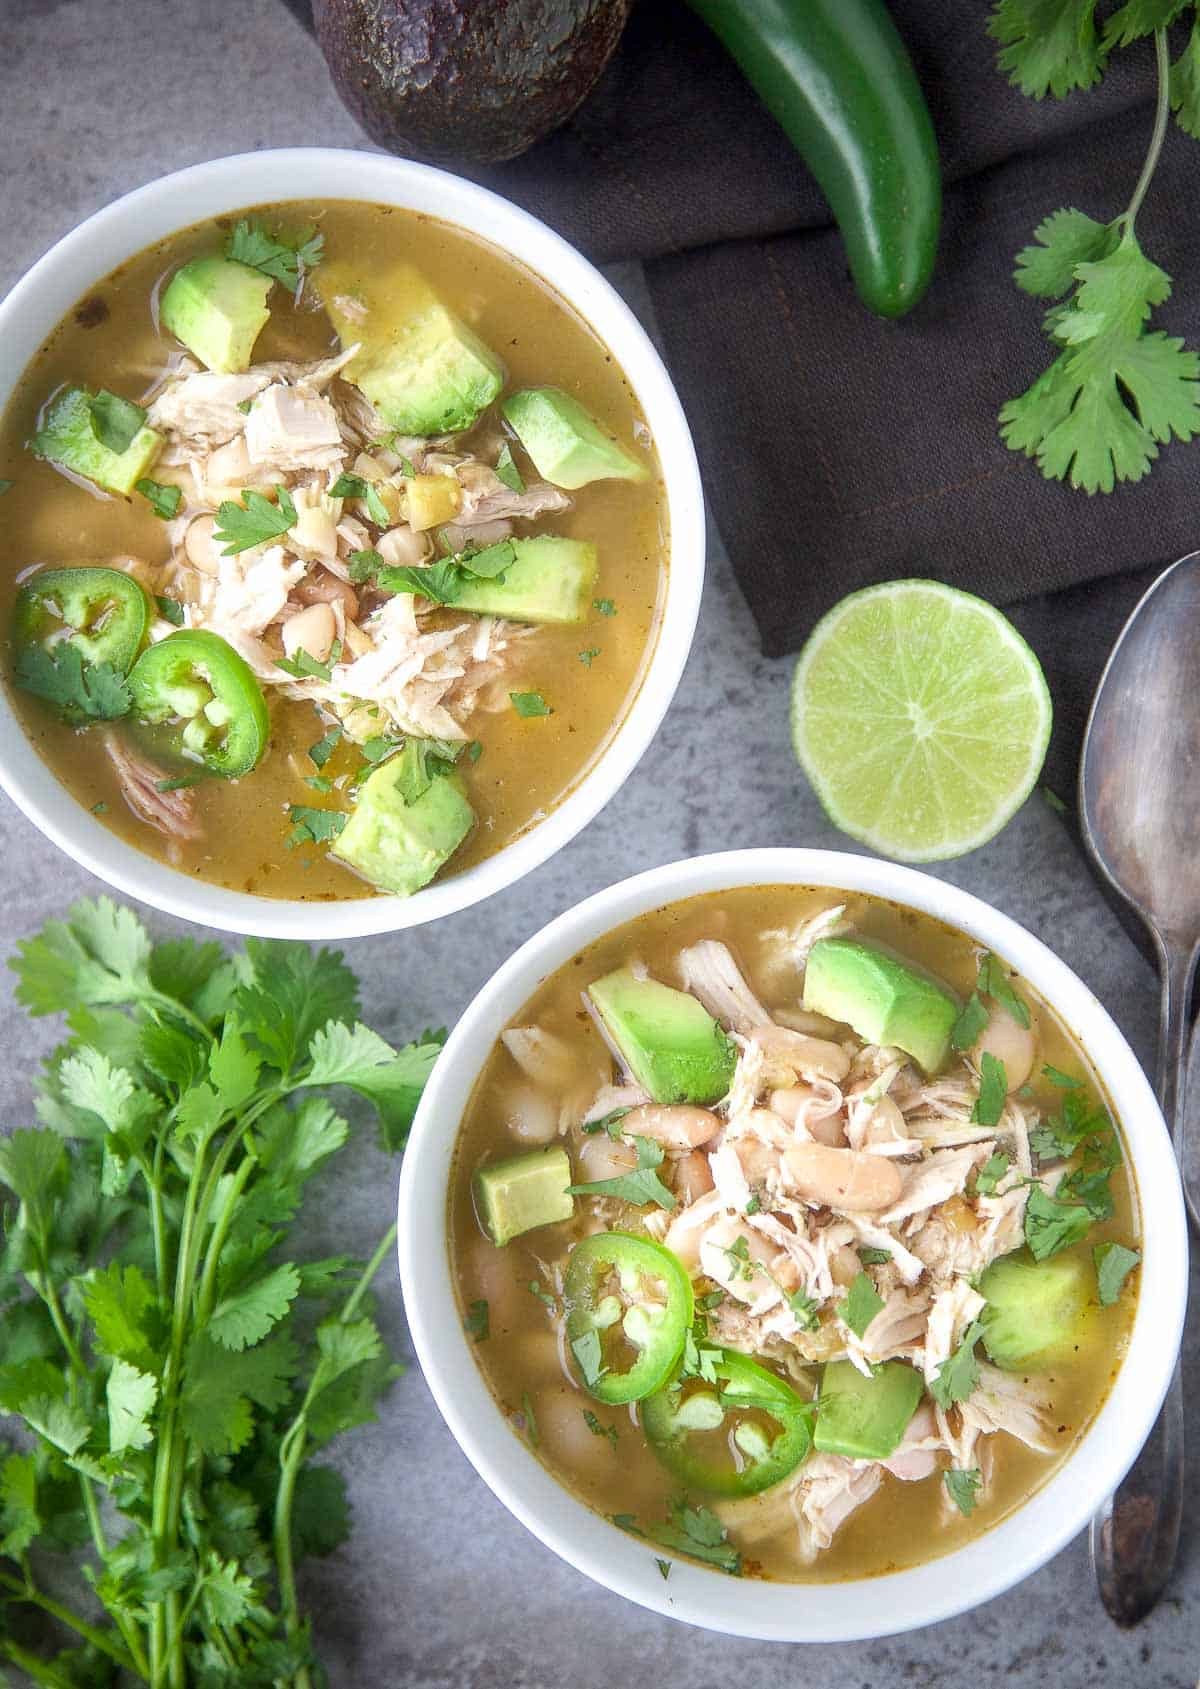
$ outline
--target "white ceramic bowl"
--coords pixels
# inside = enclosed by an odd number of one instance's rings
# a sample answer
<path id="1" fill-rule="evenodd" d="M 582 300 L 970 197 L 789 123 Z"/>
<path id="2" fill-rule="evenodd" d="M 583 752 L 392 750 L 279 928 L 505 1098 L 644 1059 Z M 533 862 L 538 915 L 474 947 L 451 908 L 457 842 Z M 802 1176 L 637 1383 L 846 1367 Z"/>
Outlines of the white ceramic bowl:
<path id="1" fill-rule="evenodd" d="M 25 738 L 0 688 L 0 784 L 30 819 L 63 850 L 111 886 L 168 912 L 225 930 L 317 940 L 365 935 L 407 928 L 468 907 L 506 887 L 545 861 L 580 831 L 621 786 L 651 741 L 676 689 L 691 647 L 704 577 L 705 537 L 702 489 L 689 429 L 668 374 L 647 335 L 623 301 L 593 266 L 544 224 L 496 195 L 446 172 L 390 157 L 336 149 L 285 149 L 222 158 L 168 175 L 106 206 L 51 248 L 0 304 L 0 411 L 42 341 L 83 296 L 118 265 L 165 236 L 208 218 L 287 199 L 362 200 L 429 213 L 490 240 L 542 277 L 584 318 L 610 349 L 633 387 L 658 451 L 666 488 L 670 535 L 666 590 L 656 640 L 628 712 L 602 755 L 551 815 L 486 861 L 429 886 L 412 898 L 372 897 L 329 903 L 276 900 L 227 890 L 184 875 L 121 841 L 73 799 Z"/>
<path id="2" fill-rule="evenodd" d="M 1170 1140 L 1151 1088 L 1124 1037 L 1092 993 L 1045 945 L 1003 914 L 954 887 L 916 871 L 856 855 L 797 849 L 759 849 L 708 856 L 658 868 L 603 891 L 554 921 L 520 949 L 478 994 L 453 1031 L 425 1092 L 404 1159 L 399 1198 L 399 1257 L 409 1325 L 424 1375 L 455 1438 L 494 1493 L 547 1547 L 608 1588 L 662 1614 L 724 1632 L 766 1640 L 844 1642 L 885 1635 L 943 1620 L 999 1594 L 1043 1565 L 1079 1532 L 1128 1470 L 1158 1414 L 1180 1345 L 1187 1291 L 1187 1236 L 1182 1199 Z M 822 886 L 874 894 L 925 912 L 965 932 L 1017 969 L 1073 1029 L 1095 1067 L 1121 1121 L 1147 1226 L 1139 1298 L 1128 1354 L 1100 1414 L 1064 1467 L 1016 1512 L 967 1546 L 922 1566 L 869 1580 L 806 1586 L 733 1579 L 709 1569 L 677 1562 L 667 1585 L 655 1572 L 649 1548 L 591 1511 L 554 1480 L 517 1437 L 492 1399 L 465 1335 L 451 1284 L 447 1246 L 447 1185 L 457 1128 L 475 1081 L 499 1033 L 546 977 L 600 936 L 643 912 L 690 895 L 755 884 Z"/>

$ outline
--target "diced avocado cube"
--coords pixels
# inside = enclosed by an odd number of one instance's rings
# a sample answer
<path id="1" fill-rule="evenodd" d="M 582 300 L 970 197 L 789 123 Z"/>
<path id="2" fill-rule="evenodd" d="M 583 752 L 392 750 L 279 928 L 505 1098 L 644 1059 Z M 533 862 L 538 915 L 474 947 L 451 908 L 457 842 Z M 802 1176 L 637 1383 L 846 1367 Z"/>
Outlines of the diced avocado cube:
<path id="1" fill-rule="evenodd" d="M 566 489 L 576 489 L 597 480 L 609 478 L 643 481 L 649 477 L 649 468 L 616 442 L 576 399 L 554 386 L 524 389 L 506 399 L 500 409 L 544 480 Z"/>
<path id="2" fill-rule="evenodd" d="M 266 301 L 273 285 L 272 278 L 242 263 L 215 256 L 196 259 L 184 265 L 173 277 L 160 299 L 160 323 L 186 346 L 211 371 L 222 373 L 243 372 L 249 368 L 256 340 L 271 315 Z"/>
<path id="3" fill-rule="evenodd" d="M 572 1218 L 575 1200 L 567 1191 L 573 1180 L 567 1152 L 560 1145 L 549 1149 L 530 1152 L 485 1165 L 475 1175 L 475 1191 L 478 1216 L 495 1245 L 502 1247 L 517 1236 L 533 1229 Z"/>
<path id="4" fill-rule="evenodd" d="M 862 1038 L 871 1043 L 898 1047 L 913 1057 L 928 1074 L 937 1071 L 947 1059 L 951 1031 L 960 1012 L 959 1002 L 946 986 L 880 948 L 849 938 L 819 939 L 812 947 L 805 972 L 804 1008 L 850 1026 Z"/>
<path id="5" fill-rule="evenodd" d="M 84 387 L 67 388 L 54 400 L 44 426 L 34 437 L 32 444 L 36 455 L 90 481 L 111 493 L 131 495 L 137 481 L 145 475 L 161 449 L 162 435 L 146 426 L 140 428 L 124 452 L 118 453 L 105 446 L 95 433 L 90 406 L 93 395 Z"/>
<path id="6" fill-rule="evenodd" d="M 406 803 L 399 787 L 403 769 L 402 759 L 394 757 L 380 765 L 362 785 L 346 825 L 330 847 L 330 854 L 347 864 L 380 890 L 406 897 L 430 882 L 471 832 L 476 818 L 457 775 L 436 777 L 418 798 Z"/>
<path id="7" fill-rule="evenodd" d="M 736 1049 L 717 1022 L 694 997 L 648 977 L 640 978 L 628 969 L 620 969 L 590 984 L 587 994 L 606 1031 L 636 1079 L 658 1104 L 712 1103 L 727 1095 L 736 1063 Z"/>
<path id="8" fill-rule="evenodd" d="M 551 536 L 512 540 L 515 557 L 499 578 L 470 580 L 455 599 L 454 609 L 500 616 L 517 621 L 547 624 L 578 624 L 586 620 L 597 576 L 597 548 L 590 543 Z"/>
<path id="9" fill-rule="evenodd" d="M 341 373 L 359 387 L 389 428 L 405 434 L 428 436 L 461 431 L 472 426 L 479 414 L 498 397 L 503 384 L 503 367 L 492 351 L 444 305 L 418 270 L 403 261 L 365 273 L 344 262 L 326 258 L 315 277 L 324 304 L 344 349 L 357 345 L 360 350 Z"/>
<path id="10" fill-rule="evenodd" d="M 1041 1262 L 1033 1261 L 1024 1250 L 995 1260 L 982 1275 L 978 1286 L 987 1303 L 980 1315 L 984 1344 L 993 1363 L 1004 1369 L 1036 1367 L 1070 1359 L 1079 1344 L 1091 1301 L 1092 1285 L 1089 1264 L 1074 1254 L 1062 1254 Z"/>
<path id="11" fill-rule="evenodd" d="M 415 531 L 428 531 L 452 520 L 459 510 L 461 502 L 461 489 L 456 477 L 435 474 L 414 476 L 405 482 L 407 524 Z"/>
<path id="12" fill-rule="evenodd" d="M 923 1394 L 923 1377 L 910 1365 L 896 1360 L 877 1367 L 869 1378 L 848 1360 L 826 1362 L 822 1374 L 813 1444 L 818 1451 L 860 1459 L 885 1460 L 895 1452 Z"/>

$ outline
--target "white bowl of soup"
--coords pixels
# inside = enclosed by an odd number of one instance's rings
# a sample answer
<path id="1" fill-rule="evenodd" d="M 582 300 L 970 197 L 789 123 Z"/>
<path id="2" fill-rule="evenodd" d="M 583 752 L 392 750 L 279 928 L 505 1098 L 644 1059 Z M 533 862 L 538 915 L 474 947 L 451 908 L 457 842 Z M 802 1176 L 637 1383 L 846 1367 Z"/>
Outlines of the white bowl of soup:
<path id="1" fill-rule="evenodd" d="M 43 257 L 0 306 L 0 612 L 6 625 L 0 782 L 47 836 L 112 886 L 169 911 L 224 929 L 319 939 L 403 928 L 476 903 L 537 866 L 585 826 L 633 769 L 670 703 L 692 641 L 705 564 L 702 491 L 688 429 L 667 373 L 643 329 L 601 274 L 543 224 L 491 193 L 436 169 L 351 151 L 300 149 L 223 158 L 161 179 L 102 209 Z"/>
<path id="2" fill-rule="evenodd" d="M 546 1545 L 599 1583 L 656 1612 L 726 1632 L 771 1640 L 844 1642 L 931 1624 L 991 1598 L 1039 1569 L 1081 1529 L 1128 1469 L 1158 1413 L 1179 1347 L 1188 1281 L 1185 1221 L 1171 1143 L 1151 1089 L 1127 1042 L 1092 993 L 1038 938 L 962 890 L 908 869 L 848 854 L 768 848 L 687 860 L 622 882 L 559 918 L 512 956 L 466 1010 L 440 1058 L 417 1115 L 399 1186 L 399 1257 L 410 1329 L 425 1376 L 454 1437 L 495 1494 Z"/>

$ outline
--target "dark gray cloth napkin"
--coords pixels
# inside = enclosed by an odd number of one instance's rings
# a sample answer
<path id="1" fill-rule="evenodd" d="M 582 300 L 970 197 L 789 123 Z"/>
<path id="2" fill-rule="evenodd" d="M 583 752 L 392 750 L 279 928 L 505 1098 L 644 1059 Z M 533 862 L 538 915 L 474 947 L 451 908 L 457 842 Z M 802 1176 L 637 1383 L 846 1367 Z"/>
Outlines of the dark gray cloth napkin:
<path id="1" fill-rule="evenodd" d="M 1047 782 L 1070 798 L 1087 704 L 1112 639 L 1157 567 L 1200 544 L 1194 489 L 1200 484 L 1200 447 L 1170 446 L 1145 482 L 1091 498 L 1051 482 L 999 441 L 995 413 L 1051 361 L 1037 303 L 1012 284 L 1013 257 L 1045 214 L 1071 204 L 1105 220 L 1121 211 L 1139 171 L 1152 120 L 1153 58 L 1149 43 L 1119 54 L 1100 88 L 1059 101 L 1027 100 L 998 73 L 983 0 L 890 0 L 933 111 L 947 186 L 940 266 L 928 296 L 907 319 L 883 323 L 860 305 L 848 278 L 840 237 L 814 181 L 718 43 L 678 0 L 642 0 L 600 84 L 566 127 L 507 165 L 465 172 L 537 213 L 597 261 L 642 257 L 671 367 L 695 434 L 708 494 L 768 656 L 797 650 L 818 616 L 848 590 L 908 573 L 941 579 L 1007 606 L 1044 661 L 1057 709 Z M 1200 341 L 1200 144 L 1172 130 L 1138 228 L 1146 250 L 1180 282 L 1158 320 L 1168 330 Z M 306 22 L 306 0 L 284 0 Z"/>

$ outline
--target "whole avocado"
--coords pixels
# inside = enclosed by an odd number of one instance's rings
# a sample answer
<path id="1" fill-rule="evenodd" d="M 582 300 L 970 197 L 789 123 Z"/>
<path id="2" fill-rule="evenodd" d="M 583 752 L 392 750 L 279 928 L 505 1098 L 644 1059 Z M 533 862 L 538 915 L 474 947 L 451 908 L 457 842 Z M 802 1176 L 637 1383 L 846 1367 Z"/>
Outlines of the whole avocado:
<path id="1" fill-rule="evenodd" d="M 314 27 L 335 84 L 344 103 L 375 141 L 392 151 L 436 164 L 487 164 L 512 159 L 567 120 L 587 96 L 617 46 L 633 0 L 313 0 Z"/>

